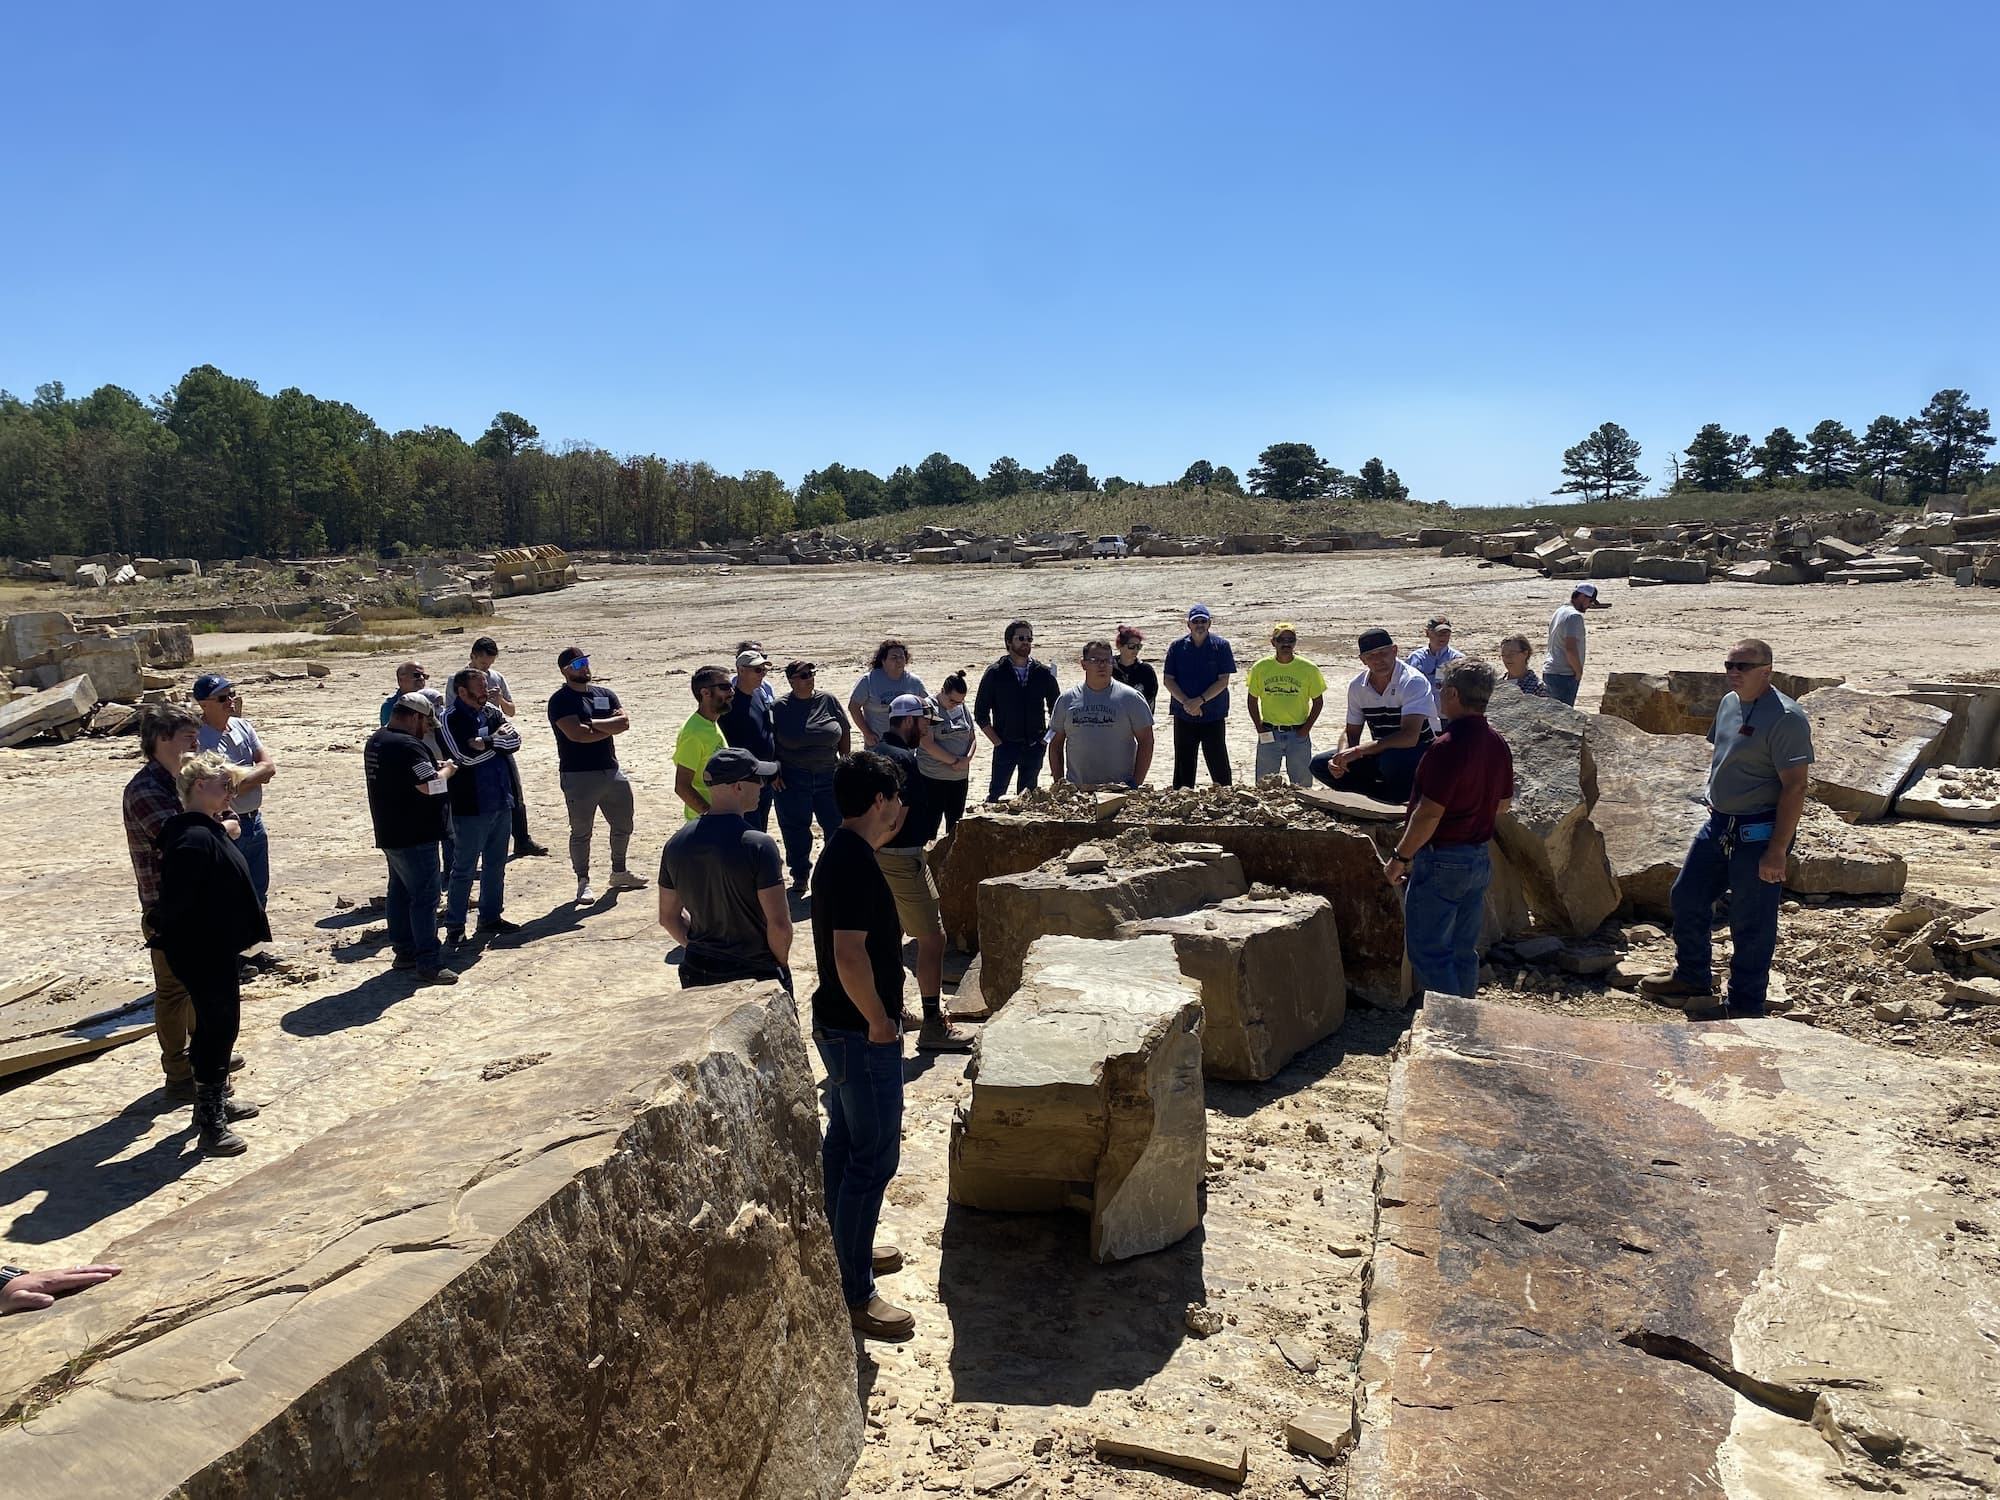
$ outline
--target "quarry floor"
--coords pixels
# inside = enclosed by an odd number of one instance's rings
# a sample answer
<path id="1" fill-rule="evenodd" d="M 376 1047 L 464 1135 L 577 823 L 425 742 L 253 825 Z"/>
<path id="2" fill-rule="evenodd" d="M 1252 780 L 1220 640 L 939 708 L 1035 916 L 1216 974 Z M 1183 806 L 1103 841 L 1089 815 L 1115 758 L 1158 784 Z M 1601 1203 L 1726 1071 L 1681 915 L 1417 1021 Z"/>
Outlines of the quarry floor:
<path id="1" fill-rule="evenodd" d="M 639 796 L 632 865 L 650 877 L 679 816 L 671 797 L 673 736 L 691 709 L 687 674 L 754 635 L 777 661 L 810 656 L 843 700 L 881 635 L 908 641 L 924 682 L 992 660 L 1006 620 L 1026 615 L 1068 682 L 1083 640 L 1134 622 L 1156 662 L 1192 601 L 1208 602 L 1246 671 L 1276 619 L 1298 624 L 1302 651 L 1344 682 L 1358 631 L 1382 623 L 1412 647 L 1428 614 L 1450 613 L 1460 647 L 1485 653 L 1513 630 L 1539 642 L 1564 587 L 1512 569 L 1394 552 L 998 568 L 605 569 L 568 592 L 504 602 L 498 618 L 460 630 L 433 621 L 418 654 L 441 676 L 483 628 L 498 636 L 527 735 L 521 760 L 533 826 L 555 856 L 511 865 L 509 915 L 529 925 L 524 946 L 476 954 L 458 988 L 416 991 L 391 973 L 367 900 L 383 883 L 368 831 L 359 753 L 404 651 L 327 654 L 329 678 L 249 686 L 244 706 L 280 762 L 265 802 L 273 849 L 272 923 L 286 964 L 246 992 L 243 1092 L 265 1107 L 243 1158 L 203 1162 L 192 1153 L 184 1109 L 164 1110 L 150 1040 L 0 1087 L 0 1260 L 37 1266 L 94 1258 L 106 1245 L 349 1117 L 420 1085 L 428 1059 L 539 1009 L 559 1026 L 564 1010 L 649 994 L 683 1005 L 649 889 L 580 913 L 571 903 L 552 744 L 541 712 L 561 645 L 584 645 L 635 721 L 619 752 Z M 1407 1020 L 1355 1009 L 1343 1028 L 1264 1085 L 1211 1084 L 1206 1227 L 1172 1250 L 1117 1266 L 1090 1264 L 1081 1219 L 1012 1218 L 947 1209 L 944 1164 L 951 1108 L 965 1093 L 962 1058 L 912 1060 L 903 1168 L 884 1217 L 910 1264 L 883 1288 L 918 1314 L 916 1339 L 862 1351 L 870 1436 L 849 1491 L 857 1496 L 958 1490 L 1024 1466 L 1004 1495 L 1164 1495 L 1227 1485 L 1089 1456 L 1089 1433 L 1124 1424 L 1240 1435 L 1252 1452 L 1248 1496 L 1304 1493 L 1284 1422 L 1314 1404 L 1339 1405 L 1361 1334 L 1361 1254 L 1370 1232 L 1374 1164 L 1393 1048 Z M 1947 674 L 2000 667 L 2000 593 L 1931 580 L 1869 587 L 1606 587 L 1614 610 L 1594 616 L 1582 707 L 1592 708 L 1605 672 L 1718 666 L 1725 647 L 1745 633 L 1771 640 L 1780 666 L 1806 672 Z M 117 794 L 136 766 L 137 741 L 119 737 L 0 752 L 0 862 L 8 871 L 0 982 L 55 969 L 77 984 L 146 986 Z M 2000 1057 L 2000 1007 L 1889 1027 L 1844 994 L 1858 985 L 1873 999 L 1936 997 L 1942 980 L 1888 969 L 1867 942 L 1889 901 L 1836 902 L 1786 912 L 1777 969 L 1822 1025 L 1920 1054 Z M 2000 904 L 2000 834 L 1894 821 L 1873 829 L 1910 861 L 1910 891 L 1974 907 Z M 1658 1022 L 1661 1013 L 1592 981 L 1509 967 L 1482 997 L 1576 1014 Z M 2000 1121 L 1988 1112 L 1961 1139 L 1968 1217 L 2000 1232 Z M 256 672 L 236 638 L 204 640 L 203 664 Z M 1206 1340 L 1185 1327 L 1188 1303 L 1205 1302 L 1228 1321 Z M 1250 767 L 1250 736 L 1239 706 L 1230 745 L 1240 775 Z M 1305 1467 L 1311 1483 L 1342 1494 L 1342 1470 Z M 1151 780 L 1170 779 L 1165 735 Z M 800 974 L 811 970 L 801 908 Z"/>

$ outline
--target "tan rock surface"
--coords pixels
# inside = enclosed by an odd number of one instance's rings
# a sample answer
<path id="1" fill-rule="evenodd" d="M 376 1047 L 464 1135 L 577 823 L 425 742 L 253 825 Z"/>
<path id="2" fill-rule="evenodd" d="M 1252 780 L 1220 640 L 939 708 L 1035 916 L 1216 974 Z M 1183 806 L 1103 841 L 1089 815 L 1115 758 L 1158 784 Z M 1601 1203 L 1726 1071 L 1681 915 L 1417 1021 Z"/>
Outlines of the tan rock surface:
<path id="1" fill-rule="evenodd" d="M 1649 732 L 1662 735 L 1692 734 L 1705 737 L 1721 700 L 1731 689 L 1723 671 L 1677 669 L 1664 672 L 1613 672 L 1607 675 L 1599 708 L 1601 714 L 1622 718 Z M 1822 687 L 1841 685 L 1844 677 L 1805 675 L 1774 668 L 1772 681 L 1779 691 L 1795 699 Z"/>
<path id="2" fill-rule="evenodd" d="M 0 748 L 11 747 L 36 736 L 78 722 L 100 699 L 88 676 L 76 676 L 36 693 L 0 705 Z"/>
<path id="3" fill-rule="evenodd" d="M 1096 1261 L 1119 1260 L 1169 1246 L 1196 1227 L 1206 1151 L 1199 986 L 1183 974 L 1172 940 L 1159 935 L 1112 942 L 1058 935 L 1037 940 L 1028 955 L 1019 991 L 1011 1004 L 983 1027 L 970 1068 L 971 1095 L 953 1117 L 950 1153 L 950 1201 L 972 1208 L 1038 1213 L 1076 1206 L 1090 1217 L 1090 1253 Z"/>
<path id="4" fill-rule="evenodd" d="M 1862 821 L 1887 817 L 1898 793 L 1937 760 L 1941 742 L 1952 717 L 1946 710 L 1888 695 L 1847 687 L 1823 688 L 1798 701 L 1811 720 L 1815 757 L 1810 785 L 1812 797 L 1848 816 Z"/>
<path id="5" fill-rule="evenodd" d="M 1857 895 L 1900 894 L 1908 883 L 1908 866 L 1903 857 L 1884 844 L 1875 832 L 1849 825 L 1822 803 L 1807 801 L 1787 864 L 1786 890 L 1800 894 Z"/>
<path id="6" fill-rule="evenodd" d="M 1692 841 L 1710 815 L 1704 803 L 1711 752 L 1708 742 L 1697 734 L 1647 732 L 1632 723 L 1603 713 L 1582 716 L 1594 794 L 1589 818 L 1602 837 L 1606 857 L 1626 907 L 1639 915 L 1670 915 L 1670 892 Z"/>
<path id="7" fill-rule="evenodd" d="M 1200 984 L 1203 1010 L 1202 1046 L 1204 1074 L 1212 1078 L 1258 1080 L 1270 1078 L 1304 1048 L 1337 1030 L 1346 1012 L 1346 987 L 1336 925 L 1330 905 L 1318 896 L 1275 894 L 1242 896 L 1183 916 L 1151 919 L 1137 924 L 1139 933 L 1171 936 L 1183 972 Z"/>
<path id="8" fill-rule="evenodd" d="M 0 1406 L 29 1420 L 0 1427 L 0 1466 L 19 1500 L 214 1495 L 419 1497 L 515 1494 L 830 1497 L 839 1493 L 860 1442 L 853 1350 L 822 1212 L 811 1083 L 790 1000 L 774 987 L 737 986 L 697 1012 L 636 1000 L 482 1040 L 397 1104 L 359 1116 L 108 1249 L 128 1273 L 57 1310 L 0 1324 Z"/>
<path id="9" fill-rule="evenodd" d="M 2000 1352 L 1981 1330 L 2000 1283 L 2000 1262 L 1958 1246 L 1964 1213 L 1942 1178 L 1957 1172 L 1952 1122 L 1996 1098 L 1996 1069 L 1905 1058 L 1780 1020 L 1700 1027 L 1583 1022 L 1439 996 L 1425 1006 L 1392 1087 L 1366 1348 L 1364 1425 L 1347 1492 L 1357 1500 L 1424 1494 L 1808 1497 L 1853 1488 L 1957 1499 L 1987 1492 L 2000 1442 Z M 1605 1454 L 1617 1453 L 1616 1484 L 1606 1489 Z"/>
<path id="10" fill-rule="evenodd" d="M 1898 796 L 1895 809 L 1899 816 L 1946 822 L 1985 824 L 2000 822 L 2000 770 L 1945 765 L 1926 770 L 1915 784 Z"/>
<path id="11" fill-rule="evenodd" d="M 1553 700 L 1511 693 L 1496 695 L 1488 711 L 1494 727 L 1506 738 L 1513 756 L 1516 790 L 1511 810 L 1499 818 L 1495 835 L 1518 874 L 1529 908 L 1540 921 L 1557 931 L 1587 934 L 1620 906 L 1620 890 L 1609 863 L 1604 837 L 1590 818 L 1594 789 L 1590 783 L 1585 732 L 1588 716 Z"/>

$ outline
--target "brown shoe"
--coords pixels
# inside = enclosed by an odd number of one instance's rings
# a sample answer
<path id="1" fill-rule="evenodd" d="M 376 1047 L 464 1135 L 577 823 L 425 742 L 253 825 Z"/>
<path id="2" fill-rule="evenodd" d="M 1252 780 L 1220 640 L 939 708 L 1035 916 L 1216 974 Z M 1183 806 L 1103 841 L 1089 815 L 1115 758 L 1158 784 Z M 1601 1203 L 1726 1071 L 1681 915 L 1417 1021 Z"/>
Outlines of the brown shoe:
<path id="1" fill-rule="evenodd" d="M 909 1311 L 889 1303 L 877 1294 L 865 1306 L 850 1308 L 851 1326 L 866 1337 L 890 1341 L 899 1341 L 911 1337 L 914 1332 L 914 1317 Z"/>
<path id="2" fill-rule="evenodd" d="M 921 1052 L 965 1053 L 972 1051 L 974 1039 L 972 1032 L 946 1021 L 942 1016 L 934 1019 L 926 1018 L 918 1030 L 917 1049 Z"/>
<path id="3" fill-rule="evenodd" d="M 1694 1002 L 1707 1002 L 1713 999 L 1713 987 L 1700 987 L 1687 983 L 1674 974 L 1646 976 L 1639 981 L 1637 991 L 1642 997 L 1660 1004 L 1686 1009 L 1701 1009 L 1702 1005 Z"/>
<path id="4" fill-rule="evenodd" d="M 877 1276 L 892 1274 L 902 1269 L 904 1264 L 903 1252 L 897 1245 L 877 1243 L 872 1248 L 872 1270 Z"/>

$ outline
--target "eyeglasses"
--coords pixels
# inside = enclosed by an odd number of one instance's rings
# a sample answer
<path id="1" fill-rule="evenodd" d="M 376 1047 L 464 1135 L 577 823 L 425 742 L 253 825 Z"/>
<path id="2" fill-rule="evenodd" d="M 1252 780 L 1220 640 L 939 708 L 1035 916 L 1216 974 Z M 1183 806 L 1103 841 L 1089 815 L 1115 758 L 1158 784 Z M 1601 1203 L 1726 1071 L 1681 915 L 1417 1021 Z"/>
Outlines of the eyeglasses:
<path id="1" fill-rule="evenodd" d="M 1113 657 L 1105 655 L 1086 655 L 1081 660 L 1087 665 L 1108 665 L 1112 663 Z"/>
<path id="2" fill-rule="evenodd" d="M 1753 670 L 1772 665 L 1767 661 L 1750 661 L 1726 660 L 1723 664 L 1725 672 L 1736 672 Z"/>

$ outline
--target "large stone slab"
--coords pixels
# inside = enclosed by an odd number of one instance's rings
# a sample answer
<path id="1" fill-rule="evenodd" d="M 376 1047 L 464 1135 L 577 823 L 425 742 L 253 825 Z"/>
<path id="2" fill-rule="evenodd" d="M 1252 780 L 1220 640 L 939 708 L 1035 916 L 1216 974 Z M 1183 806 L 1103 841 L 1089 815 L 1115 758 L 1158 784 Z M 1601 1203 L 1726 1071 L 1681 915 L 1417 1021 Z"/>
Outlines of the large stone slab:
<path id="1" fill-rule="evenodd" d="M 2000 1348 L 1989 1335 L 2000 1279 L 1991 1256 L 1964 1254 L 1962 1224 L 1994 1173 L 1952 1142 L 1969 1138 L 1953 1122 L 1991 1108 L 2000 1077 L 1992 1067 L 1911 1058 L 1777 1019 L 1705 1026 L 1602 1023 L 1430 995 L 1393 1081 L 1368 1300 L 1364 1422 L 1347 1483 L 1349 1497 L 1804 1497 L 1882 1491 L 1933 1497 L 1991 1494 L 2000 1442 Z"/>
<path id="2" fill-rule="evenodd" d="M 2000 822 L 2000 770 L 1944 765 L 1925 771 L 1915 784 L 1897 798 L 1897 815 L 1938 821 L 1986 824 Z"/>
<path id="3" fill-rule="evenodd" d="M 138 641 L 107 636 L 85 636 L 62 643 L 57 650 L 56 667 L 63 677 L 89 676 L 100 701 L 138 702 L 145 690 L 142 678 L 142 649 Z"/>
<path id="4" fill-rule="evenodd" d="M 1731 688 L 1721 671 L 1675 670 L 1666 673 L 1614 672 L 1607 675 L 1598 713 L 1623 719 L 1651 733 L 1707 735 L 1721 700 Z M 1819 688 L 1842 685 L 1844 677 L 1804 675 L 1773 669 L 1772 683 L 1784 694 L 1797 700 Z"/>
<path id="5" fill-rule="evenodd" d="M 1548 927 L 1571 934 L 1588 934 L 1619 907 L 1621 894 L 1607 856 L 1604 837 L 1590 816 L 1596 790 L 1591 782 L 1585 732 L 1588 716 L 1551 699 L 1511 693 L 1496 695 L 1488 711 L 1490 721 L 1510 744 L 1517 788 L 1512 807 L 1496 823 L 1496 839 L 1518 872 L 1530 911 Z"/>
<path id="6" fill-rule="evenodd" d="M 170 668 L 191 665 L 194 659 L 194 649 L 190 627 L 186 622 L 150 622 L 119 627 L 115 633 L 118 637 L 135 640 L 139 645 L 144 665 L 156 668 Z"/>
<path id="7" fill-rule="evenodd" d="M 28 696 L 0 705 L 0 748 L 9 747 L 82 720 L 100 699 L 89 677 L 74 677 Z"/>
<path id="8" fill-rule="evenodd" d="M 1142 1254 L 1173 1244 L 1197 1225 L 1206 1151 L 1199 985 L 1184 975 L 1171 938 L 1149 935 L 1122 942 L 1051 936 L 1035 943 L 1015 1002 L 982 1028 L 969 1073 L 971 1096 L 955 1111 L 950 1140 L 949 1197 L 954 1204 L 981 1209 L 1030 1212 L 1077 1208 L 1090 1214 L 1090 1254 L 1101 1263 Z"/>
<path id="9" fill-rule="evenodd" d="M 1786 890 L 1806 895 L 1875 895 L 1903 893 L 1909 871 L 1903 857 L 1861 829 L 1847 823 L 1823 804 L 1807 801 L 1787 864 Z"/>
<path id="10" fill-rule="evenodd" d="M 66 613 L 54 611 L 35 611 L 11 614 L 0 620 L 0 667 L 20 666 L 46 656 L 52 656 L 59 643 L 73 632 L 73 623 Z"/>
<path id="11" fill-rule="evenodd" d="M 1710 815 L 1704 803 L 1711 752 L 1707 740 L 1696 735 L 1649 733 L 1624 719 L 1602 715 L 1582 715 L 1594 801 L 1589 811 L 1626 910 L 1642 915 L 1670 915 L 1670 892 L 1692 841 Z"/>
<path id="12" fill-rule="evenodd" d="M 1941 742 L 1952 718 L 1949 711 L 1891 695 L 1842 686 L 1819 689 L 1798 701 L 1811 720 L 1815 757 L 1809 791 L 1814 798 L 1853 819 L 1864 821 L 1888 816 L 1898 793 L 1938 760 Z"/>
<path id="13" fill-rule="evenodd" d="M 1992 767 L 2000 764 L 2000 683 L 1975 683 L 1923 678 L 1893 678 L 1868 682 L 1867 687 L 1946 710 L 1952 717 L 1938 745 L 1937 764 L 1970 767 Z"/>
<path id="14" fill-rule="evenodd" d="M 1235 898 L 1187 915 L 1152 919 L 1138 924 L 1138 932 L 1172 937 L 1182 971 L 1199 982 L 1203 1008 L 1202 1047 L 1204 1075 L 1220 1079 L 1261 1080 L 1274 1076 L 1301 1050 L 1337 1030 L 1345 1016 L 1346 988 L 1335 919 L 1329 902 L 1308 894 L 1259 894 Z"/>
<path id="15" fill-rule="evenodd" d="M 820 1202 L 817 1113 L 792 1003 L 774 986 L 737 986 L 694 1011 L 647 1000 L 568 1012 L 561 1027 L 519 1027 L 489 1057 L 458 1056 L 396 1104 L 357 1117 L 105 1250 L 126 1275 L 45 1313 L 0 1322 L 0 1462 L 10 1500 L 154 1500 L 161 1496 L 388 1497 L 574 1496 L 829 1497 L 840 1494 L 861 1440 L 854 1351 Z"/>
<path id="16" fill-rule="evenodd" d="M 1183 859 L 1163 845 L 1159 864 L 1119 865 L 1084 873 L 1071 872 L 1059 859 L 1026 873 L 983 881 L 979 889 L 982 995 L 990 1008 L 997 1009 L 1011 997 L 1020 982 L 1025 958 L 1033 942 L 1049 934 L 1111 939 L 1122 925 L 1152 917 L 1174 915 L 1245 893 L 1249 887 L 1239 860 L 1225 853 L 1214 859 Z"/>

